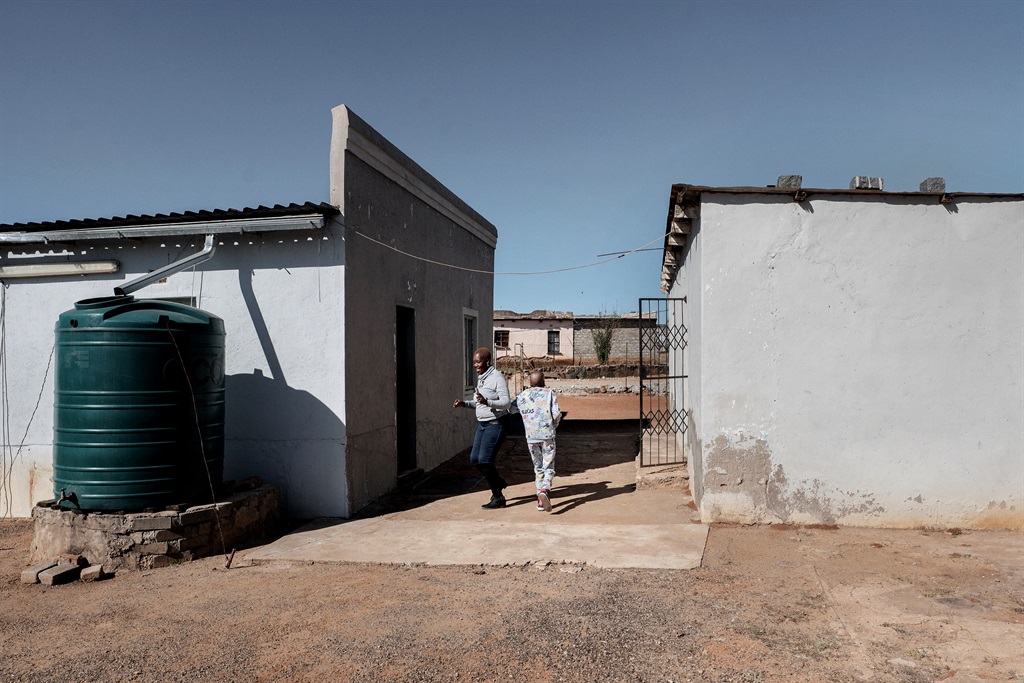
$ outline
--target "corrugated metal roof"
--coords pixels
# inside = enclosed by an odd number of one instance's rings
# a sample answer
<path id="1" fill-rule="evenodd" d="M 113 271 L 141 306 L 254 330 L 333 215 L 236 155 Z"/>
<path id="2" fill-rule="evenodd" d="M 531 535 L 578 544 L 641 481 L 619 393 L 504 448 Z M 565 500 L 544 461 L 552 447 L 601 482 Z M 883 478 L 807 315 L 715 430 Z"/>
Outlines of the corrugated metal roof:
<path id="1" fill-rule="evenodd" d="M 92 219 L 80 219 L 43 222 L 0 224 L 0 232 L 35 232 L 81 230 L 138 226 L 170 225 L 178 223 L 187 223 L 253 219 L 320 214 L 325 215 L 336 215 L 340 211 L 331 204 L 306 202 L 301 204 L 276 205 L 268 207 L 263 205 L 253 208 L 204 210 L 165 214 L 141 215 Z"/>

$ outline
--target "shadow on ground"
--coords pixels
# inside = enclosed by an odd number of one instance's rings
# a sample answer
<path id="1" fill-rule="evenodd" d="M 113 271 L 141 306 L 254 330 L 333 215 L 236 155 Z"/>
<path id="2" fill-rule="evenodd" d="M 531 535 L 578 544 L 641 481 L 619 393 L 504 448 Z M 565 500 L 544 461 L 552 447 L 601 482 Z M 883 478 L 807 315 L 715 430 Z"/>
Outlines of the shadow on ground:
<path id="1" fill-rule="evenodd" d="M 563 513 L 591 502 L 634 491 L 636 483 L 624 486 L 609 486 L 610 482 L 590 482 L 560 486 L 559 479 L 595 469 L 634 461 L 638 451 L 639 429 L 637 420 L 574 420 L 563 423 L 559 428 L 557 437 L 556 476 L 553 492 L 556 499 L 573 498 L 553 503 L 553 514 Z M 469 462 L 468 448 L 428 473 L 413 486 L 383 496 L 358 512 L 352 519 L 366 519 L 396 512 L 411 510 L 441 499 L 477 492 L 483 493 L 488 491 L 483 478 Z M 499 451 L 497 462 L 498 469 L 511 487 L 534 481 L 534 473 L 524 434 L 520 430 L 507 438 Z M 531 494 L 508 497 L 508 507 L 527 504 L 536 505 L 536 498 Z"/>

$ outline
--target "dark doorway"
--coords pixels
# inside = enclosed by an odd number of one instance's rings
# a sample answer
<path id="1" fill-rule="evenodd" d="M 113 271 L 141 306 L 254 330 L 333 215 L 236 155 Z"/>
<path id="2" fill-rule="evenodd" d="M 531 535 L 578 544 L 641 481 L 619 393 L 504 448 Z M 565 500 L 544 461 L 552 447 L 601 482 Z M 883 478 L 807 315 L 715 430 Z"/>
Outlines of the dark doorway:
<path id="1" fill-rule="evenodd" d="M 416 374 L 415 351 L 415 314 L 414 309 L 402 306 L 396 306 L 396 418 L 397 440 L 397 474 L 399 478 L 417 469 L 416 438 Z"/>

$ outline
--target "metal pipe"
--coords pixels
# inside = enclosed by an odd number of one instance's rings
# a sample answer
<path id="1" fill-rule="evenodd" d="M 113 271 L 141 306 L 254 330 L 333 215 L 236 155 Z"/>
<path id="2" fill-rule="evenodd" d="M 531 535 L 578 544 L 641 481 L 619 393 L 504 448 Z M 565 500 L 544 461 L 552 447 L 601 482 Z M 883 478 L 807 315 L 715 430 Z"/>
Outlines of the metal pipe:
<path id="1" fill-rule="evenodd" d="M 161 279 L 211 259 L 215 253 L 214 234 L 206 235 L 203 249 L 196 253 L 150 272 L 143 276 L 114 289 L 115 295 L 122 296 L 133 293 L 146 286 Z"/>

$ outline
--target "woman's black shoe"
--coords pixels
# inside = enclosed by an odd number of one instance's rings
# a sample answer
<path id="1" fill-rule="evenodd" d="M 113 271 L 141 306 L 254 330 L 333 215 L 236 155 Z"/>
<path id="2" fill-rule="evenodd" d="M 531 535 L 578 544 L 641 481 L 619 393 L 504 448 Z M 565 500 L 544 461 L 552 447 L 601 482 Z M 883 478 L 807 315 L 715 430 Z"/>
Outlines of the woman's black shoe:
<path id="1" fill-rule="evenodd" d="M 493 509 L 502 508 L 506 506 L 506 499 L 502 496 L 495 496 L 493 495 L 488 503 L 483 505 L 482 508 L 489 509 Z"/>

